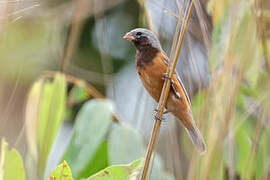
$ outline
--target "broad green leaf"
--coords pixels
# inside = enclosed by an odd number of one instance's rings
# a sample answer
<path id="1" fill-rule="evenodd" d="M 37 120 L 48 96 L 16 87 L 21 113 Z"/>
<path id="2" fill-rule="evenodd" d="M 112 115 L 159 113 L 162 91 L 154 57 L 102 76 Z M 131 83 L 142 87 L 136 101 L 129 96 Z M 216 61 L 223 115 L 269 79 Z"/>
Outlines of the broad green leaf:
<path id="1" fill-rule="evenodd" d="M 93 159 L 85 166 L 84 170 L 80 173 L 80 177 L 88 177 L 109 166 L 108 148 L 108 141 L 106 140 L 101 144 L 100 144 L 96 152 L 93 156 Z"/>
<path id="2" fill-rule="evenodd" d="M 114 124 L 116 125 L 112 127 L 112 131 L 110 132 L 109 139 L 108 147 L 109 161 L 110 165 L 123 164 L 130 162 L 145 156 L 146 152 L 145 146 L 143 142 L 143 138 L 141 134 L 139 132 L 132 128 L 125 125 Z M 165 172 L 164 168 L 163 163 L 158 153 L 156 153 L 155 156 L 154 164 L 152 168 L 152 173 L 151 178 L 157 180 L 162 180 L 164 179 L 168 180 L 173 179 L 169 174 Z"/>
<path id="3" fill-rule="evenodd" d="M 242 176 L 246 173 L 246 169 L 248 161 L 248 157 L 251 151 L 251 141 L 250 139 L 252 135 L 253 130 L 254 130 L 252 126 L 253 125 L 248 122 L 252 119 L 248 118 L 249 119 L 244 119 L 245 117 L 240 115 L 238 112 L 236 115 L 236 127 L 237 127 L 235 136 L 236 148 L 235 156 L 236 158 L 236 169 L 238 173 Z"/>
<path id="4" fill-rule="evenodd" d="M 55 168 L 50 175 L 49 180 L 73 180 L 72 175 L 70 168 L 67 163 L 66 161 L 62 161 L 64 162 L 62 163 Z"/>
<path id="5" fill-rule="evenodd" d="M 41 96 L 39 113 L 39 117 L 37 125 L 38 129 L 38 142 L 39 152 L 38 167 L 41 177 L 43 174 L 45 169 L 48 156 L 56 136 L 64 117 L 66 105 L 66 83 L 64 75 L 57 74 L 53 82 L 51 83 L 43 83 L 43 90 Z"/>
<path id="6" fill-rule="evenodd" d="M 30 153 L 34 160 L 37 160 L 38 156 L 37 137 L 37 124 L 39 109 L 40 98 L 42 90 L 42 85 L 43 85 L 42 81 L 37 81 L 39 82 L 34 83 L 29 93 L 27 102 L 25 115 L 26 123 L 26 132 L 28 145 Z"/>
<path id="7" fill-rule="evenodd" d="M 104 141 L 104 139 L 108 131 L 108 129 L 112 121 L 112 114 L 113 106 L 109 101 L 96 99 L 86 102 L 76 117 L 76 121 L 74 129 L 74 133 L 70 143 L 65 154 L 63 158 L 68 162 L 71 168 L 74 179 L 79 179 L 84 173 L 90 162 L 91 163 L 97 152 L 99 147 Z"/>
<path id="8" fill-rule="evenodd" d="M 145 156 L 145 151 L 142 136 L 134 129 L 130 128 L 126 126 L 121 126 L 117 125 L 112 128 L 112 130 L 109 136 L 109 152 L 108 150 L 109 156 L 109 161 L 111 165 L 120 164 L 125 164 L 129 162 L 133 161 L 141 157 Z"/>
<path id="9" fill-rule="evenodd" d="M 9 150 L 7 142 L 3 139 L 2 138 L 1 144 L 0 163 L 0 179 L 3 180 L 24 180 L 25 178 L 25 174 L 23 162 L 21 157 L 17 150 L 13 149 Z"/>
<path id="10" fill-rule="evenodd" d="M 30 149 L 31 153 L 34 157 L 38 164 L 38 170 L 39 176 L 43 176 L 47 161 L 48 156 L 58 131 L 62 123 L 64 117 L 66 105 L 66 83 L 65 78 L 62 74 L 57 74 L 52 82 L 47 81 L 43 79 L 40 80 L 34 84 L 31 90 L 27 101 L 26 114 L 26 125 L 28 142 Z"/>
<path id="11" fill-rule="evenodd" d="M 137 176 L 140 172 L 143 167 L 144 163 L 144 159 L 142 158 L 126 165 L 114 165 L 107 168 L 103 170 L 88 178 L 86 179 L 89 180 L 135 180 Z"/>

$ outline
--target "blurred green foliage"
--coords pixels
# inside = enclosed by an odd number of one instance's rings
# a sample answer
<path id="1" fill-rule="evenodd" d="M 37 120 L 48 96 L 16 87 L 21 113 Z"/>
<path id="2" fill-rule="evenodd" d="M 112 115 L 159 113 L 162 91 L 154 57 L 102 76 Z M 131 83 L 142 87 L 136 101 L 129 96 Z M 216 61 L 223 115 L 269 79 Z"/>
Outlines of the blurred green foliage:
<path id="1" fill-rule="evenodd" d="M 104 142 L 104 138 L 112 121 L 111 118 L 111 114 L 113 109 L 111 104 L 105 101 L 101 100 L 94 100 L 86 103 L 82 108 L 78 114 L 76 118 L 74 133 L 69 146 L 63 158 L 65 160 L 68 162 L 72 170 L 74 178 L 77 179 L 83 177 L 88 177 L 89 174 L 82 174 L 83 171 L 90 165 L 95 154 L 104 158 L 100 159 L 102 163 L 96 163 L 92 163 L 92 166 L 99 170 L 103 168 L 106 164 L 106 151 L 98 147 Z M 98 153 L 97 149 L 102 151 L 105 153 Z M 102 167 L 97 167 L 98 164 Z M 103 145 L 102 147 L 106 147 L 106 143 L 105 146 Z"/>
<path id="2" fill-rule="evenodd" d="M 55 168 L 51 173 L 49 179 L 50 180 L 73 180 L 72 174 L 70 168 L 66 162 L 64 160 L 63 163 L 62 163 Z"/>
<path id="3" fill-rule="evenodd" d="M 48 156 L 50 152 L 55 139 L 57 133 L 62 123 L 65 114 L 66 104 L 66 83 L 65 78 L 62 74 L 57 74 L 53 82 L 49 82 L 43 79 L 40 80 L 35 83 L 29 94 L 27 107 L 28 109 L 26 116 L 27 119 L 26 126 L 28 134 L 28 139 L 29 145 L 33 148 L 29 149 L 33 152 L 30 152 L 34 157 L 37 161 L 39 176 L 43 176 L 46 167 Z M 37 99 L 38 103 L 33 104 Z"/>
<path id="4" fill-rule="evenodd" d="M 23 161 L 20 155 L 17 150 L 13 149 L 9 150 L 9 148 L 7 143 L 4 138 L 1 141 L 0 161 L 0 179 L 3 180 L 24 180 L 25 178 L 25 174 Z"/>
<path id="5" fill-rule="evenodd" d="M 109 180 L 116 179 L 120 180 L 135 179 L 138 174 L 143 167 L 144 163 L 144 158 L 137 160 L 127 165 L 116 165 L 108 167 L 107 168 L 92 176 L 86 179 L 89 180 Z"/>
<path id="6" fill-rule="evenodd" d="M 189 162 L 188 174 L 189 179 L 229 179 L 232 171 L 237 179 L 267 179 L 270 171 L 270 129 L 269 125 L 270 99 L 270 75 L 266 65 L 270 57 L 265 57 L 264 51 L 270 52 L 270 40 L 266 38 L 266 48 L 262 43 L 259 36 L 258 20 L 254 14 L 254 1 L 229 1 L 211 0 L 208 6 L 209 11 L 213 18 L 214 27 L 212 44 L 210 52 L 210 63 L 213 79 L 209 89 L 199 93 L 192 101 L 194 114 L 206 138 L 208 152 L 200 159 L 187 140 L 181 144 Z M 112 122 L 112 116 L 114 112 L 113 103 L 107 100 L 95 99 L 82 87 L 76 86 L 69 91 L 66 77 L 60 73 L 52 78 L 42 77 L 35 82 L 29 92 L 26 105 L 26 128 L 28 139 L 29 155 L 33 160 L 28 166 L 31 171 L 37 165 L 39 173 L 38 177 L 42 180 L 47 164 L 47 160 L 64 119 L 74 119 L 74 130 L 72 138 L 62 158 L 63 162 L 50 175 L 58 180 L 62 176 L 72 180 L 71 171 L 75 179 L 88 178 L 89 180 L 99 178 L 108 179 L 110 174 L 112 179 L 127 179 L 138 175 L 143 165 L 143 159 L 138 159 L 145 155 L 145 146 L 142 135 L 136 130 L 123 124 Z M 82 31 L 78 39 L 78 46 L 67 69 L 68 72 L 73 73 L 88 81 L 104 93 L 107 83 L 102 77 L 106 75 L 111 76 L 133 60 L 135 50 L 120 38 L 124 33 L 138 25 L 140 8 L 136 1 L 126 1 L 100 14 L 87 17 L 83 22 Z M 33 18 L 9 24 L 1 36 L 0 47 L 1 51 L 0 56 L 0 74 L 8 84 L 19 74 L 28 82 L 36 79 L 37 75 L 43 74 L 43 69 L 58 70 L 65 52 L 65 45 L 70 34 L 71 26 L 51 17 L 37 19 Z M 25 179 L 25 173 L 22 159 L 15 149 L 9 150 L 6 142 L 2 139 L 0 166 L 0 176 L 5 180 Z M 153 167 L 152 179 L 173 179 L 172 175 L 167 172 L 167 168 L 157 153 Z M 107 69 L 103 67 L 104 62 L 110 64 L 111 68 Z M 78 115 L 73 105 L 78 105 Z M 54 1 L 48 6 L 57 6 Z M 267 18 L 269 22 L 269 12 L 265 12 Z M 103 82 L 95 82 L 96 77 Z M 75 73 L 73 65 L 78 68 Z M 182 140 L 186 139 L 185 133 Z"/>

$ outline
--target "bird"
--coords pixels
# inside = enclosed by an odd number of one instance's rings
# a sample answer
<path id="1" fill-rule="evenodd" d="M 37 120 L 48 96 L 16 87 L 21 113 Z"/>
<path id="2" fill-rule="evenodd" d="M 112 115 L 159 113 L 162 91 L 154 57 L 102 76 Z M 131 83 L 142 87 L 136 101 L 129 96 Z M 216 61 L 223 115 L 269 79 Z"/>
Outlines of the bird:
<path id="1" fill-rule="evenodd" d="M 151 31 L 147 29 L 143 28 L 136 28 L 127 33 L 122 37 L 125 39 L 132 42 L 136 48 L 135 62 L 136 70 L 140 78 L 143 85 L 148 92 L 153 98 L 157 103 L 160 97 L 165 79 L 167 78 L 171 81 L 171 85 L 167 101 L 165 106 L 167 111 L 171 113 L 181 121 L 185 128 L 192 142 L 195 146 L 197 150 L 200 154 L 204 154 L 206 151 L 206 145 L 204 139 L 199 130 L 194 120 L 191 107 L 191 102 L 187 92 L 182 81 L 175 71 L 170 79 L 167 73 L 166 75 L 169 60 L 166 54 L 162 49 L 161 45 L 156 35 Z M 161 120 L 156 114 L 156 118 Z"/>

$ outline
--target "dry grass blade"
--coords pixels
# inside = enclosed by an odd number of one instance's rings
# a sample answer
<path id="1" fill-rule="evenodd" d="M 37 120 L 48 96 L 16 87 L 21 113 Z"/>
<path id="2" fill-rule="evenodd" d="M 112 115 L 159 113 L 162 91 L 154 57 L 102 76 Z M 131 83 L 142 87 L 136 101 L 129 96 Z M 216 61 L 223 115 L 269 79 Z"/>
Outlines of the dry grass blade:
<path id="1" fill-rule="evenodd" d="M 180 31 L 181 22 L 182 22 L 181 19 L 182 16 L 184 20 L 185 17 L 181 15 L 185 14 L 184 13 L 185 6 L 186 2 L 186 0 L 184 0 L 184 2 L 182 6 L 180 11 L 179 12 L 179 16 L 180 18 L 179 18 L 177 23 L 176 32 L 174 36 L 172 45 L 170 55 L 170 59 L 173 59 L 173 57 L 175 54 L 175 53 L 177 42 L 178 37 L 179 33 L 176 33 Z M 183 24 L 185 23 L 182 23 L 182 29 L 183 28 Z"/>
<path id="2" fill-rule="evenodd" d="M 254 160 L 257 150 L 258 152 L 260 140 L 264 129 L 264 123 L 266 116 L 266 112 L 265 114 L 264 110 L 261 110 L 259 116 L 259 118 L 256 124 L 255 131 L 253 137 L 253 142 L 251 150 L 249 154 L 248 159 L 246 166 L 247 171 L 246 172 L 244 175 L 244 178 L 247 179 L 248 179 L 248 171 L 254 164 Z"/>
<path id="3" fill-rule="evenodd" d="M 159 117 L 162 117 L 165 107 L 168 95 L 170 88 L 170 84 L 171 82 L 169 80 L 172 76 L 175 71 L 175 69 L 180 52 L 183 42 L 187 29 L 194 5 L 194 1 L 191 1 L 189 8 L 185 16 L 186 17 L 183 22 L 183 24 L 180 33 L 179 40 L 177 43 L 175 55 L 170 59 L 169 66 L 167 72 L 169 76 L 170 77 L 165 80 L 162 91 L 159 101 L 158 105 L 157 110 Z M 147 176 L 150 162 L 152 155 L 153 150 L 157 140 L 159 134 L 161 122 L 161 120 L 157 119 L 156 118 L 150 141 L 148 146 L 146 158 L 144 167 L 143 172 L 141 178 L 141 180 L 145 180 Z M 179 30 L 175 33 L 179 34 Z M 178 35 L 177 36 L 174 37 L 178 37 Z"/>
<path id="4" fill-rule="evenodd" d="M 75 50 L 76 50 L 77 43 L 81 30 L 83 23 L 83 21 L 80 21 L 81 17 L 85 14 L 90 10 L 90 6 L 88 2 L 84 0 L 82 1 L 76 1 L 76 5 L 74 13 L 72 17 L 71 28 L 69 37 L 68 37 L 64 55 L 63 59 L 61 63 L 61 71 L 64 72 L 69 62 L 70 62 Z"/>
<path id="5" fill-rule="evenodd" d="M 266 41 L 266 21 L 263 15 L 263 13 L 259 13 L 263 8 L 263 2 L 258 0 L 255 1 L 254 14 L 256 15 L 254 15 L 256 19 L 258 34 L 261 41 L 263 54 L 265 64 L 265 68 L 268 73 L 270 73 L 270 66 L 269 62 L 270 62 L 269 58 L 269 54 Z"/>

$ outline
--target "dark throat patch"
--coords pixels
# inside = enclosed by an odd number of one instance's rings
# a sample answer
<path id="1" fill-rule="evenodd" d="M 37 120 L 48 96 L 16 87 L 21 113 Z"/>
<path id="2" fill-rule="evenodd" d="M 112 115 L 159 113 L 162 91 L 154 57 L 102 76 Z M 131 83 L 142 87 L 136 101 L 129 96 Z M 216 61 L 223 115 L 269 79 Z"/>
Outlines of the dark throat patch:
<path id="1" fill-rule="evenodd" d="M 156 56 L 159 51 L 158 49 L 151 47 L 147 47 L 143 48 L 137 49 L 136 54 L 135 61 L 136 59 L 136 66 L 140 68 L 144 68 L 144 65 L 151 64 L 153 60 Z"/>

